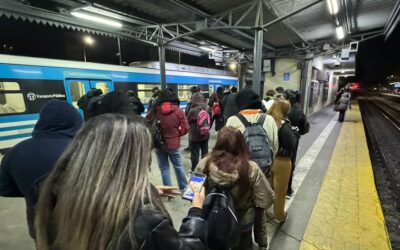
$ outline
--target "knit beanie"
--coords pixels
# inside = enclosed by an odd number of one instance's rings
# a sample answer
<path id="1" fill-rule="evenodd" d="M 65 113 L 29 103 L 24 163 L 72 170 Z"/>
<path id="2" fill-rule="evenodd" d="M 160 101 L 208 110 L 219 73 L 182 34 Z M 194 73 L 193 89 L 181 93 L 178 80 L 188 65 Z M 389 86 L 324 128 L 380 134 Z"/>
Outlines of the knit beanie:
<path id="1" fill-rule="evenodd" d="M 237 93 L 236 98 L 236 104 L 239 111 L 246 109 L 261 109 L 262 107 L 262 102 L 259 96 L 250 88 L 244 88 Z"/>

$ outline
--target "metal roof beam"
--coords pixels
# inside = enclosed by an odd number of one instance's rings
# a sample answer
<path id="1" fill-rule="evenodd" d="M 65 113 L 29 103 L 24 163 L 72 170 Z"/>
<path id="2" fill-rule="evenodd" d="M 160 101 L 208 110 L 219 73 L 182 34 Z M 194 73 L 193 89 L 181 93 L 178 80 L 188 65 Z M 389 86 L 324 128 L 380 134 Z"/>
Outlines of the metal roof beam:
<path id="1" fill-rule="evenodd" d="M 227 13 L 230 14 L 232 13 L 228 11 L 219 14 L 213 15 L 211 15 L 181 0 L 167 0 L 172 3 L 173 3 L 178 6 L 192 12 L 193 13 L 201 16 L 204 18 L 210 18 L 214 20 L 216 24 L 219 24 L 225 26 L 232 26 L 232 23 L 227 23 L 223 21 L 219 20 L 214 16 L 218 16 L 220 17 Z M 231 31 L 235 33 L 254 42 L 254 37 L 242 31 L 238 30 L 233 30 Z M 274 51 L 276 48 L 264 42 L 263 46 L 267 49 L 272 50 Z M 230 10 L 231 11 L 237 10 L 237 9 L 245 7 L 245 6 L 240 6 Z M 244 4 L 246 5 L 246 6 L 252 4 L 252 2 Z M 229 19 L 231 20 L 233 15 L 229 15 Z"/>
<path id="2" fill-rule="evenodd" d="M 400 21 L 400 1 L 397 1 L 397 2 L 385 26 L 384 34 L 385 36 L 385 40 L 387 40 L 391 35 Z"/>

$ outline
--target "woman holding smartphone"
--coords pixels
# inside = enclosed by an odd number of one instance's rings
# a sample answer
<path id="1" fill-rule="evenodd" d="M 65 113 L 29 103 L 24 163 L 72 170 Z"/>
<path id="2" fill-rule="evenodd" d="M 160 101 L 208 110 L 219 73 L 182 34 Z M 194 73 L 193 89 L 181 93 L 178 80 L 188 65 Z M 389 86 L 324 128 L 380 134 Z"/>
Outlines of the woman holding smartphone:
<path id="1" fill-rule="evenodd" d="M 223 127 L 219 132 L 217 141 L 211 153 L 206 157 L 200 161 L 196 168 L 196 172 L 208 175 L 204 185 L 207 194 L 216 186 L 228 189 L 232 195 L 235 205 L 236 213 L 241 220 L 241 234 L 240 241 L 234 249 L 252 249 L 252 229 L 254 226 L 254 231 L 255 239 L 261 249 L 266 249 L 268 245 L 267 238 L 267 219 L 265 210 L 271 206 L 274 200 L 274 194 L 265 176 L 257 164 L 249 159 L 249 153 L 244 139 L 242 134 L 237 128 L 230 127 Z"/>
<path id="2" fill-rule="evenodd" d="M 157 189 L 150 184 L 148 175 L 151 162 L 151 150 L 150 135 L 144 124 L 134 118 L 113 114 L 106 114 L 91 119 L 75 137 L 63 154 L 41 188 L 37 210 L 36 222 L 37 244 L 38 249 L 78 250 L 97 249 L 95 250 L 115 249 L 205 249 L 206 227 L 207 223 L 201 218 L 202 208 L 204 200 L 204 192 L 194 194 L 194 198 L 188 216 L 183 220 L 179 233 L 175 230 L 168 214 L 160 201 Z"/>

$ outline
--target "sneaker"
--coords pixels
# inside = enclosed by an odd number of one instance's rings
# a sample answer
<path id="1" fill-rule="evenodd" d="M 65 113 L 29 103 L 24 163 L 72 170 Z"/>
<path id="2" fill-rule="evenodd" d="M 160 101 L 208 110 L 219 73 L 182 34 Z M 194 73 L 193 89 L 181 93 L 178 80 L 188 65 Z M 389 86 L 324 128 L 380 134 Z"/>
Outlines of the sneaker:
<path id="1" fill-rule="evenodd" d="M 188 147 L 183 150 L 189 152 L 192 150 L 190 149 L 192 148 Z"/>
<path id="2" fill-rule="evenodd" d="M 290 199 L 294 196 L 294 192 L 292 191 L 288 191 L 286 197 L 286 199 Z"/>

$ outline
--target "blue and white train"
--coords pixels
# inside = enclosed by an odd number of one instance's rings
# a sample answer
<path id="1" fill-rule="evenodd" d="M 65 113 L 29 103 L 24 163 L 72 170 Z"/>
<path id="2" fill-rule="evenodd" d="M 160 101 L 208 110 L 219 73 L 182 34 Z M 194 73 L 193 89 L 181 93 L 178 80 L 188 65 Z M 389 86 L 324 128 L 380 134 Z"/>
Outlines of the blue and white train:
<path id="1" fill-rule="evenodd" d="M 132 90 L 137 92 L 142 101 L 146 104 L 151 96 L 151 89 L 160 85 L 160 76 L 157 63 L 140 63 L 129 66 L 120 66 L 92 63 L 16 56 L 0 55 L 0 153 L 29 137 L 37 121 L 41 107 L 50 99 L 66 100 L 77 108 L 77 100 L 91 88 L 100 88 L 105 93 L 112 91 L 125 91 Z M 198 85 L 204 93 L 214 92 L 217 87 L 225 85 L 233 86 L 238 84 L 238 79 L 226 71 L 175 64 L 167 64 L 166 78 L 167 87 L 177 90 L 181 102 L 181 108 L 185 107 L 190 94 L 189 90 L 191 86 Z"/>

